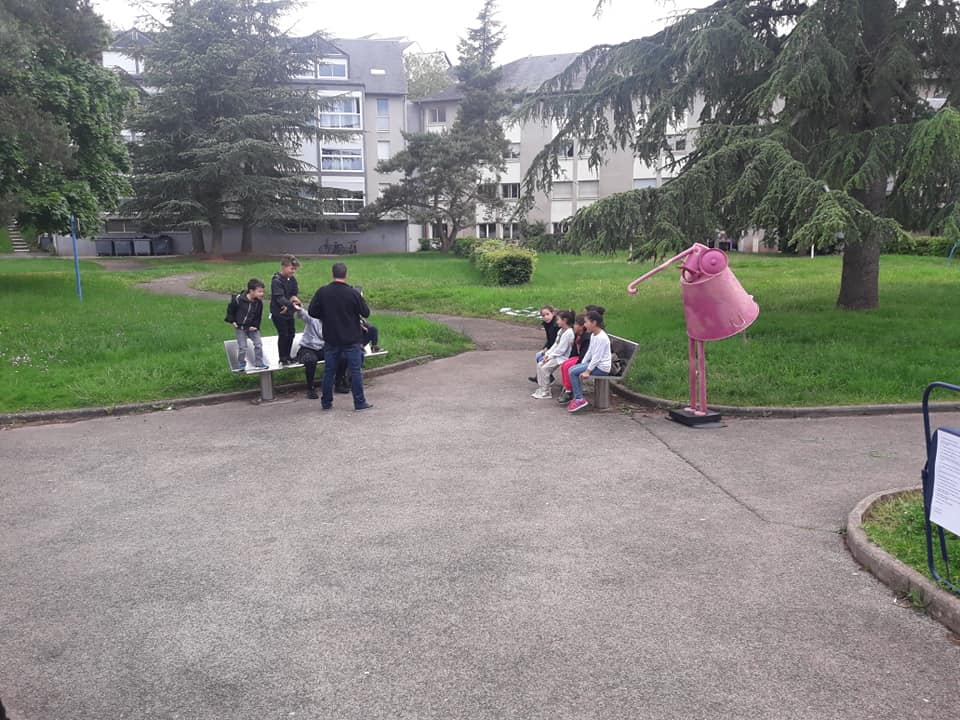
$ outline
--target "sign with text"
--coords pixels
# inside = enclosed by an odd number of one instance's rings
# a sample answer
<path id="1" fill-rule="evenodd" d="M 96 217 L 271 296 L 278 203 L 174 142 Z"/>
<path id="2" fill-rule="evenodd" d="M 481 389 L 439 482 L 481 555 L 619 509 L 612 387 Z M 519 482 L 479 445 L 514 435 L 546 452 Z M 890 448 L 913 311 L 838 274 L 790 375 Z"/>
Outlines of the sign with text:
<path id="1" fill-rule="evenodd" d="M 936 448 L 933 477 L 933 485 L 930 512 L 930 521 L 955 534 L 960 535 L 960 436 L 953 431 L 942 428 L 935 433 Z"/>

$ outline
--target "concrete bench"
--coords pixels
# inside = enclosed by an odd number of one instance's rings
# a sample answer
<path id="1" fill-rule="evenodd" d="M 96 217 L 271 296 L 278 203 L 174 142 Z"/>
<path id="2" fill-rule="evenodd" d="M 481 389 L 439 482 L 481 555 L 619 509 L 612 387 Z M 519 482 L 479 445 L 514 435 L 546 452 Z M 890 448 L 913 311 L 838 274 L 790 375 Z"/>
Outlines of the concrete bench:
<path id="1" fill-rule="evenodd" d="M 608 409 L 610 404 L 610 383 L 621 379 L 627 375 L 637 355 L 638 343 L 610 334 L 611 352 L 617 355 L 623 363 L 622 373 L 616 375 L 598 376 L 590 376 L 594 382 L 594 408 L 599 409 Z"/>
<path id="2" fill-rule="evenodd" d="M 273 382 L 273 372 L 280 370 L 303 368 L 303 363 L 294 363 L 281 366 L 279 362 L 278 341 L 278 336 L 261 336 L 264 363 L 269 367 L 261 370 L 253 368 L 254 350 L 252 342 L 247 338 L 246 364 L 245 373 L 251 375 L 259 375 L 261 400 L 269 401 L 274 399 Z M 237 363 L 237 341 L 233 339 L 223 342 L 225 352 L 231 372 Z M 291 356 L 296 357 L 299 351 L 302 333 L 296 333 L 292 347 Z M 381 350 L 377 352 L 366 353 L 364 357 L 378 357 L 388 355 L 387 351 Z M 322 360 L 318 365 L 323 365 Z"/>

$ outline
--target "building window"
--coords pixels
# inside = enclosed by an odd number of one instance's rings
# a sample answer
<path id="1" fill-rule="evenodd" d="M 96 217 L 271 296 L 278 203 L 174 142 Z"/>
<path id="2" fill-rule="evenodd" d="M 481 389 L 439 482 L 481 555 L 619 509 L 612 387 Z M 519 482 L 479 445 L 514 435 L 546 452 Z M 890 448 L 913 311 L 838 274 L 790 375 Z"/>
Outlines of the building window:
<path id="1" fill-rule="evenodd" d="M 518 160 L 520 157 L 520 143 L 510 143 L 509 147 L 505 150 L 504 155 L 504 159 L 509 160 Z"/>
<path id="2" fill-rule="evenodd" d="M 338 233 L 344 233 L 355 234 L 360 232 L 358 221 L 351 221 L 349 220 L 336 223 L 333 227 L 333 232 Z"/>
<path id="3" fill-rule="evenodd" d="M 675 151 L 680 152 L 686 152 L 686 137 L 682 137 L 676 139 L 674 146 Z"/>
<path id="4" fill-rule="evenodd" d="M 575 154 L 574 142 L 569 142 L 564 145 L 562 156 L 566 158 L 573 158 Z"/>
<path id="5" fill-rule="evenodd" d="M 318 72 L 318 77 L 322 78 L 345 79 L 348 75 L 347 58 L 323 58 L 318 64 L 317 68 Z"/>
<path id="6" fill-rule="evenodd" d="M 433 124 L 441 124 L 446 122 L 446 108 L 441 106 L 434 106 L 427 109 L 428 117 L 428 123 Z"/>
<path id="7" fill-rule="evenodd" d="M 595 180 L 590 180 L 588 181 L 582 181 L 578 182 L 578 198 L 583 199 L 597 199 L 599 196 L 599 181 Z"/>
<path id="8" fill-rule="evenodd" d="M 377 98 L 376 105 L 376 131 L 388 131 L 390 128 L 389 98 Z"/>
<path id="9" fill-rule="evenodd" d="M 520 196 L 520 183 L 501 183 L 501 196 L 506 199 L 518 199 Z"/>
<path id="10" fill-rule="evenodd" d="M 390 160 L 391 154 L 390 141 L 377 141 L 377 156 L 378 160 Z"/>
<path id="11" fill-rule="evenodd" d="M 518 240 L 521 238 L 520 227 L 520 223 L 503 223 L 503 239 L 509 239 Z"/>
<path id="12" fill-rule="evenodd" d="M 365 204 L 364 193 L 361 189 L 357 191 L 330 187 L 321 190 L 323 198 L 322 205 L 324 214 L 358 214 Z"/>
<path id="13" fill-rule="evenodd" d="M 363 171 L 363 160 L 361 148 L 333 147 L 321 146 L 321 169 L 327 171 Z"/>
<path id="14" fill-rule="evenodd" d="M 573 187 L 572 182 L 553 182 L 550 194 L 551 199 L 558 200 L 567 200 L 572 199 Z"/>
<path id="15" fill-rule="evenodd" d="M 318 225 L 316 221 L 298 220 L 292 220 L 284 223 L 284 229 L 286 232 L 301 233 L 316 233 L 318 230 Z"/>
<path id="16" fill-rule="evenodd" d="M 553 222 L 552 225 L 552 231 L 555 236 L 564 236 L 569 230 L 569 222 Z"/>
<path id="17" fill-rule="evenodd" d="M 360 102 L 359 97 L 337 97 L 324 101 L 321 106 L 320 121 L 320 127 L 332 129 L 351 128 L 359 129 L 361 125 Z"/>
<path id="18" fill-rule="evenodd" d="M 497 238 L 497 223 L 481 223 L 477 225 L 478 238 Z"/>
<path id="19" fill-rule="evenodd" d="M 654 178 L 634 178 L 633 183 L 633 189 L 641 189 L 651 187 L 657 187 L 657 180 L 654 176 Z"/>

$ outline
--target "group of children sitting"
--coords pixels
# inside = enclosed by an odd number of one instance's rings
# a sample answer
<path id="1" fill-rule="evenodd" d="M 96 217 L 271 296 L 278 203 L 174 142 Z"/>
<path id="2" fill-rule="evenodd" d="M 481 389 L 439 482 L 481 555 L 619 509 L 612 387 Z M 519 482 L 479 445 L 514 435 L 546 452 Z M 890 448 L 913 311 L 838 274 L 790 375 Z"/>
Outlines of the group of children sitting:
<path id="1" fill-rule="evenodd" d="M 546 345 L 536 354 L 537 374 L 528 379 L 539 384 L 532 397 L 539 399 L 552 399 L 552 387 L 556 375 L 555 371 L 559 368 L 563 389 L 557 400 L 566 404 L 568 412 L 576 412 L 587 406 L 588 402 L 583 398 L 582 381 L 592 377 L 609 375 L 612 367 L 612 355 L 610 339 L 604 329 L 604 307 L 593 305 L 586 306 L 583 313 L 576 316 L 573 310 L 557 310 L 548 304 L 539 309 L 546 338 Z"/>

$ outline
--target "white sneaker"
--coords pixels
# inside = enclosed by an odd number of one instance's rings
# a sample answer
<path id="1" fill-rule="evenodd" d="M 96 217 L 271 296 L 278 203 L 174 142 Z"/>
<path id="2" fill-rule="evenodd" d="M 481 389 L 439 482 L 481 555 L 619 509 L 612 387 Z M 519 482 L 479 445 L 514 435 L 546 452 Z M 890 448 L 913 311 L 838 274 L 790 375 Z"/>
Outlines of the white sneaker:
<path id="1" fill-rule="evenodd" d="M 552 399 L 552 393 L 548 390 L 543 390 L 539 389 L 530 396 L 537 399 Z"/>

